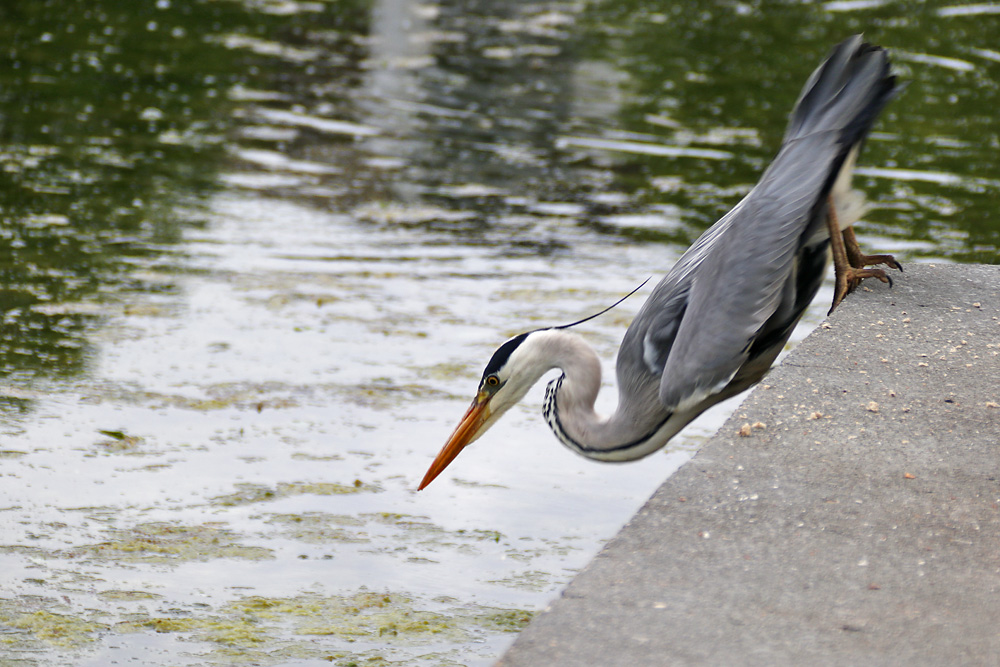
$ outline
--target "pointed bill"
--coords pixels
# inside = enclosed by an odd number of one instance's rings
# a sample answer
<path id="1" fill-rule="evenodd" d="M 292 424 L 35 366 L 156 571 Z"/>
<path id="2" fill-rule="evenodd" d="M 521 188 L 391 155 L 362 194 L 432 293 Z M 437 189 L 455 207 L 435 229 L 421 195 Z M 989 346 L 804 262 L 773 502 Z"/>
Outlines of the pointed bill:
<path id="1" fill-rule="evenodd" d="M 474 401 L 452 434 L 431 465 L 420 484 L 417 491 L 421 490 L 431 483 L 458 455 L 478 434 L 490 415 L 489 398 L 486 394 L 480 394 Z"/>

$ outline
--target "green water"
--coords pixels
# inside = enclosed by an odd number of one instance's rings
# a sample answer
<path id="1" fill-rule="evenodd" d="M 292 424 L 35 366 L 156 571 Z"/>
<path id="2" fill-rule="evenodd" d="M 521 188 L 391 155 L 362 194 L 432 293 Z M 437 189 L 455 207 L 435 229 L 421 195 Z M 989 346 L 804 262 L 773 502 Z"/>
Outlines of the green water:
<path id="1" fill-rule="evenodd" d="M 22 2 L 0 6 L 0 665 L 111 664 L 486 664 L 726 417 L 724 409 L 708 414 L 654 457 L 625 467 L 587 463 L 559 447 L 541 422 L 538 392 L 419 495 L 413 489 L 471 397 L 483 364 L 503 337 L 534 327 L 580 319 L 669 268 L 685 247 L 747 192 L 776 149 L 789 111 L 805 78 L 834 43 L 856 31 L 889 48 L 906 90 L 885 112 L 862 157 L 856 182 L 876 206 L 858 230 L 865 246 L 904 261 L 999 262 L 997 95 L 1000 11 L 996 6 L 850 0 L 821 3 L 568 2 L 446 3 L 264 0 Z M 609 364 L 644 292 L 583 331 Z M 823 318 L 826 287 L 796 340 Z"/>

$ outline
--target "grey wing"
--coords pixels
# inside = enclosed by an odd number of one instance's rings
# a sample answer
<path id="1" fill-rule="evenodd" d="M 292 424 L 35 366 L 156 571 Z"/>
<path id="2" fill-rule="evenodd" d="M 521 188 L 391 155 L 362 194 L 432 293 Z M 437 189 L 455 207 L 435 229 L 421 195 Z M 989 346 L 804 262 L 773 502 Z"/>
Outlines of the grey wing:
<path id="1" fill-rule="evenodd" d="M 796 258 L 805 238 L 825 212 L 821 195 L 828 179 L 830 154 L 838 150 L 832 135 L 818 135 L 786 146 L 779 164 L 774 164 L 760 184 L 727 216 L 725 234 L 720 233 L 704 251 L 704 256 L 692 272 L 687 300 L 682 318 L 676 327 L 660 378 L 659 396 L 662 404 L 669 409 L 693 405 L 726 386 L 747 359 L 751 345 L 764 326 L 782 305 L 796 300 L 786 290 L 794 289 L 795 281 L 790 279 L 795 268 Z"/>
<path id="2" fill-rule="evenodd" d="M 740 205 L 738 205 L 697 239 L 656 286 L 637 314 L 627 331 L 620 347 L 617 362 L 618 385 L 624 400 L 620 403 L 630 407 L 643 406 L 659 414 L 670 407 L 661 404 L 658 398 L 660 378 L 687 307 L 695 273 L 719 238 L 723 236 Z"/>
<path id="3" fill-rule="evenodd" d="M 620 391 L 627 395 L 658 394 L 660 408 L 670 412 L 689 399 L 696 399 L 728 381 L 745 361 L 751 342 L 780 304 L 795 301 L 783 292 L 794 282 L 787 280 L 808 219 L 823 179 L 811 180 L 802 192 L 793 187 L 780 199 L 768 194 L 783 182 L 768 178 L 698 239 L 654 289 L 629 328 L 620 348 L 617 366 Z M 795 180 L 799 187 L 807 185 L 803 180 Z"/>
<path id="4" fill-rule="evenodd" d="M 630 387 L 651 380 L 657 384 L 670 352 L 681 321 L 686 311 L 695 273 L 711 251 L 713 247 L 724 234 L 745 200 L 740 203 L 702 234 L 689 248 L 656 286 L 637 314 L 626 333 L 620 348 L 617 363 L 620 388 L 627 393 Z"/>

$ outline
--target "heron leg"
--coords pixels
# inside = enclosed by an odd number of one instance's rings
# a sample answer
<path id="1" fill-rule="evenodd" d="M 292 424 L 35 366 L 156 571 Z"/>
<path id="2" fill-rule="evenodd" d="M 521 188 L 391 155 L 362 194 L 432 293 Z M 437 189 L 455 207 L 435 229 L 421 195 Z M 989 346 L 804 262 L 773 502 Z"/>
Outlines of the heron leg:
<path id="1" fill-rule="evenodd" d="M 873 277 L 892 286 L 891 278 L 881 269 L 864 267 L 881 263 L 901 269 L 901 265 L 890 255 L 865 255 L 861 252 L 852 227 L 848 227 L 841 233 L 832 197 L 828 197 L 828 211 L 827 220 L 830 236 L 831 251 L 835 270 L 835 289 L 833 301 L 828 314 L 833 312 L 847 294 L 853 291 L 864 278 Z"/>
<path id="2" fill-rule="evenodd" d="M 829 231 L 831 251 L 835 274 L 835 288 L 833 301 L 829 313 L 832 313 L 849 291 L 848 271 L 851 267 L 847 255 L 844 239 L 840 231 L 832 198 L 828 196 L 828 211 L 827 220 Z"/>

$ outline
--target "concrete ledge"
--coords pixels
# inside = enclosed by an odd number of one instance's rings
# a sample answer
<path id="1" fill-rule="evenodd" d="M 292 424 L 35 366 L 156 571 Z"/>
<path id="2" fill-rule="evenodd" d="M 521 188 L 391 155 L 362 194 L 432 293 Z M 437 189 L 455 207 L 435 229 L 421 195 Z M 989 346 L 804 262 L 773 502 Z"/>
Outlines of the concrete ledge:
<path id="1" fill-rule="evenodd" d="M 668 481 L 551 606 L 528 627 L 501 661 L 501 665 L 1000 665 L 1000 266 L 909 265 L 891 290 L 877 283 L 848 297 L 839 309 L 756 388 L 713 440 Z M 742 425 L 757 423 L 748 436 L 738 435 Z"/>

